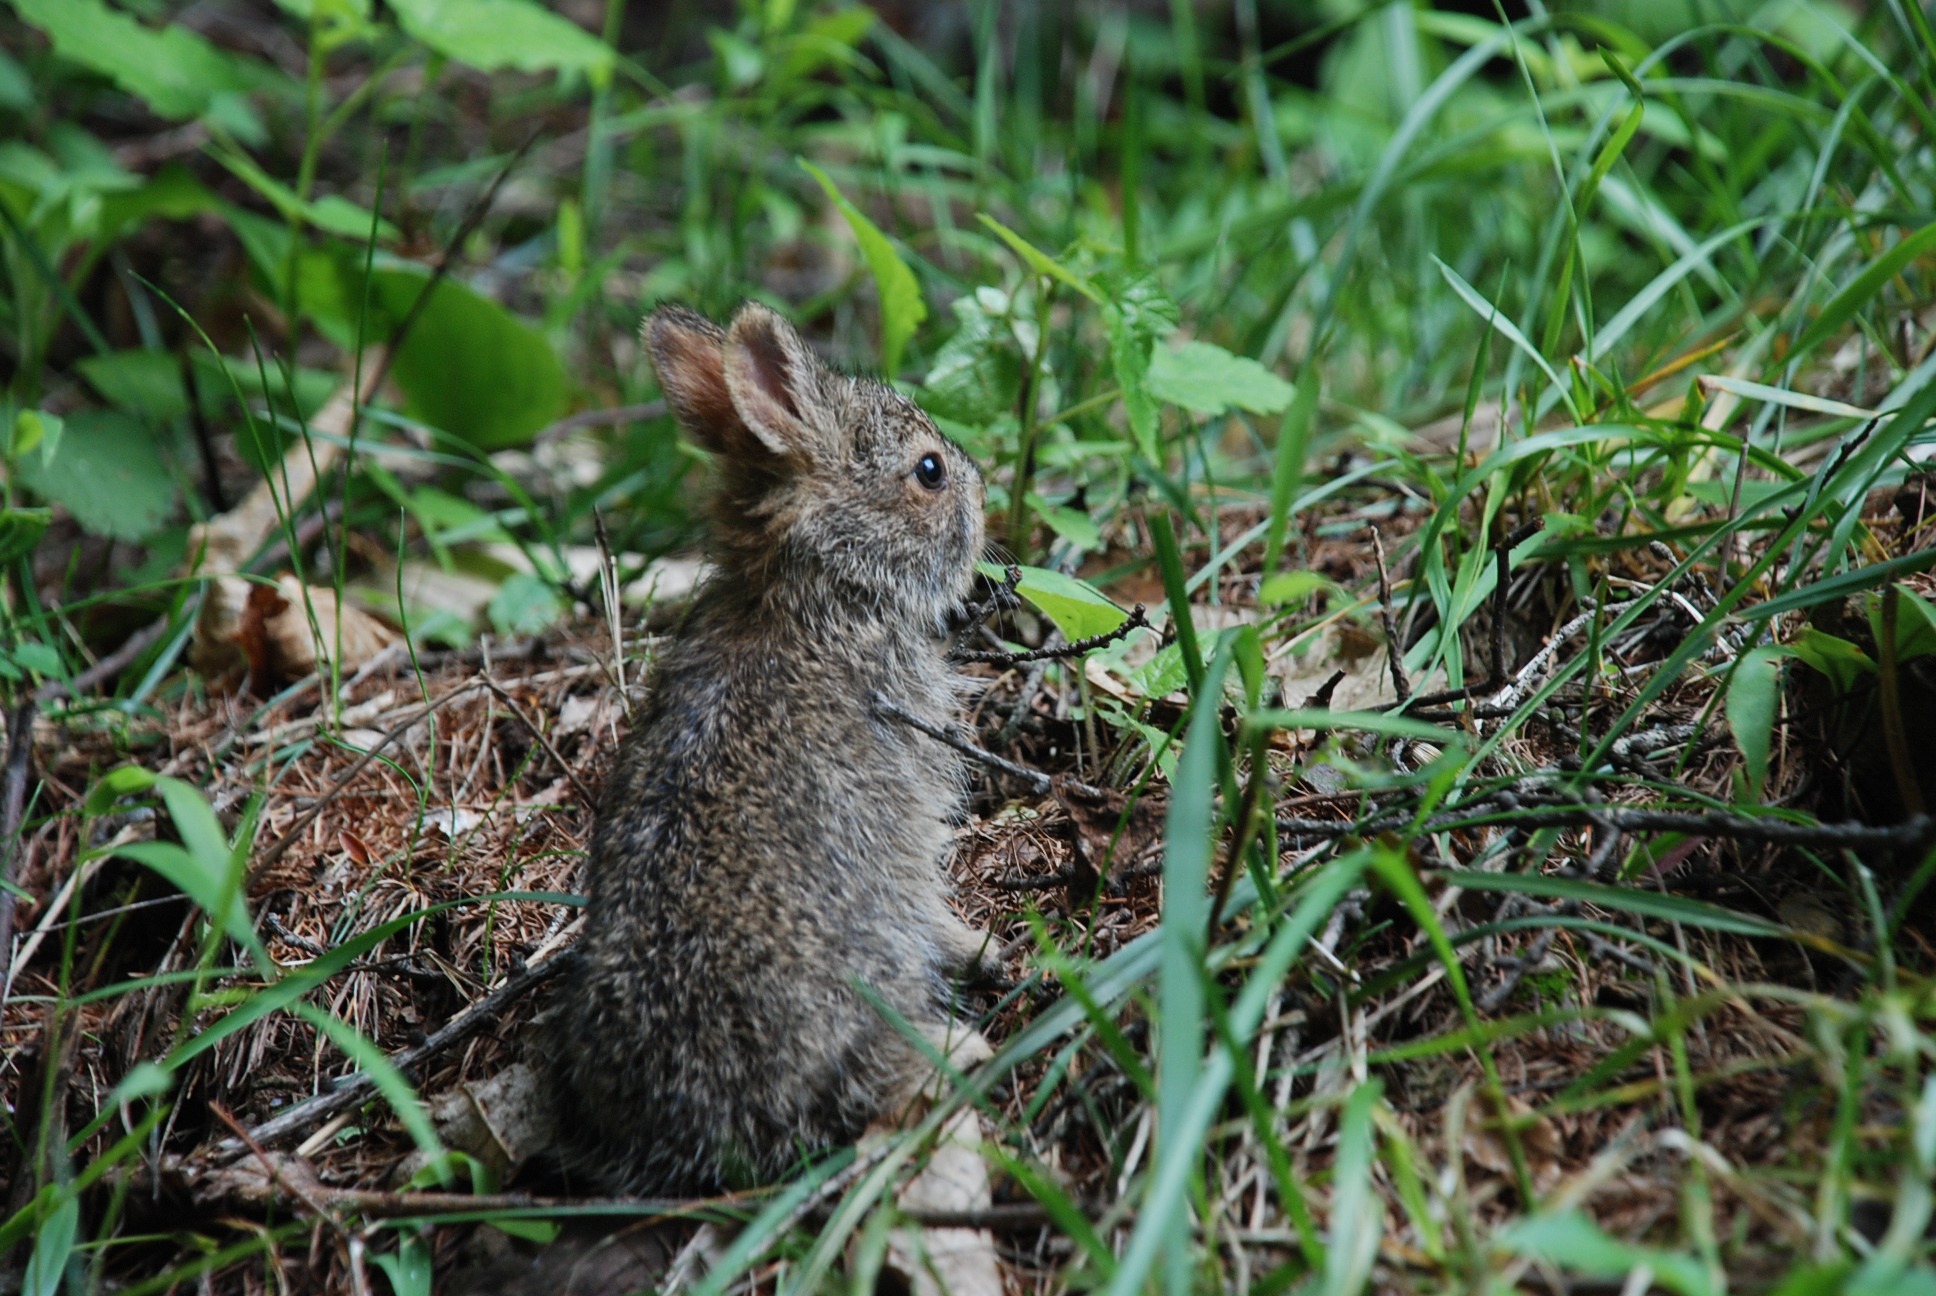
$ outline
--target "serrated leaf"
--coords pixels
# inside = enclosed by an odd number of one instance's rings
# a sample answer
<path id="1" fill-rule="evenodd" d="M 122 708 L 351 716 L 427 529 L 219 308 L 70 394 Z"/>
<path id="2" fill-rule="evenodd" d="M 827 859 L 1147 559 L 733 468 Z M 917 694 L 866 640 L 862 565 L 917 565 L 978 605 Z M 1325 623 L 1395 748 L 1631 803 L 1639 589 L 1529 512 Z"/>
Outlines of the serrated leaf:
<path id="1" fill-rule="evenodd" d="M 975 294 L 965 294 L 950 303 L 960 325 L 934 357 L 919 394 L 922 405 L 937 416 L 981 428 L 1014 412 L 1020 389 L 1022 360 L 1011 331 L 991 318 Z"/>
<path id="2" fill-rule="evenodd" d="M 1296 388 L 1257 362 L 1207 342 L 1192 341 L 1175 350 L 1158 346 L 1152 356 L 1146 378 L 1147 389 L 1154 398 L 1210 416 L 1220 415 L 1233 406 L 1259 413 L 1275 413 L 1287 408 L 1295 394 Z"/>
<path id="3" fill-rule="evenodd" d="M 1732 675 L 1726 697 L 1726 718 L 1745 763 L 1751 801 L 1759 801 L 1768 768 L 1771 736 L 1780 696 L 1780 662 L 1791 654 L 1786 647 L 1764 646 L 1743 654 Z"/>
<path id="4" fill-rule="evenodd" d="M 902 351 L 928 313 L 917 279 L 882 232 L 836 188 L 828 176 L 814 164 L 802 159 L 801 164 L 815 179 L 840 211 L 854 234 L 876 282 L 882 319 L 882 366 L 884 374 L 891 378 L 898 373 Z"/>
<path id="5" fill-rule="evenodd" d="M 1088 583 L 1052 570 L 1023 566 L 1018 592 L 1041 612 L 1052 620 L 1068 640 L 1074 641 L 1113 631 L 1128 618 L 1127 613 Z M 982 574 L 999 583 L 1005 579 L 1005 567 L 995 563 L 982 563 L 977 566 Z"/>
<path id="6" fill-rule="evenodd" d="M 64 507 L 87 532 L 136 543 L 157 531 L 173 511 L 177 485 L 163 463 L 150 433 L 133 419 L 116 411 L 82 411 L 69 417 L 54 460 L 43 464 L 33 456 L 16 463 L 21 479 L 39 495 Z"/>
<path id="7" fill-rule="evenodd" d="M 615 62 L 612 49 L 575 24 L 527 0 L 389 0 L 403 30 L 446 57 L 486 72 L 509 68 L 527 72 L 578 71 L 586 73 L 596 85 L 605 82 Z"/>

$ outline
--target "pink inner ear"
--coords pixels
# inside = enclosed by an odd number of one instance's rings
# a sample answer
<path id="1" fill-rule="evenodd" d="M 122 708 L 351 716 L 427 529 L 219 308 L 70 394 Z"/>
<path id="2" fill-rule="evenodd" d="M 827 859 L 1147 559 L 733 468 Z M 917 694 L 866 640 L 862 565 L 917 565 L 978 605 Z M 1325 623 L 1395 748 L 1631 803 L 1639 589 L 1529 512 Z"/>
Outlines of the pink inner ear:
<path id="1" fill-rule="evenodd" d="M 752 375 L 763 397 L 777 405 L 792 419 L 800 420 L 801 416 L 792 391 L 792 384 L 795 378 L 788 358 L 778 336 L 768 327 L 748 331 L 743 343 L 754 362 Z"/>

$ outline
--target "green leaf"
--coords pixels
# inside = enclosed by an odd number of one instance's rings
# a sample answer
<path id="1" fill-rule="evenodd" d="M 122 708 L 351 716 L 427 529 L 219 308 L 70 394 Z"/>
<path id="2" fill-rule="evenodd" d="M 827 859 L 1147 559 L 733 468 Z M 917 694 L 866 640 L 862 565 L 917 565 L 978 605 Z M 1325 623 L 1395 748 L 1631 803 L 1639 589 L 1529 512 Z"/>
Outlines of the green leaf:
<path id="1" fill-rule="evenodd" d="M 919 394 L 922 405 L 937 416 L 981 428 L 1015 412 L 1021 384 L 1022 355 L 1010 329 L 991 316 L 979 293 L 960 295 L 949 305 L 960 325 L 936 353 Z"/>
<path id="2" fill-rule="evenodd" d="M 1897 585 L 1898 605 L 1895 649 L 1898 663 L 1936 652 L 1936 607 L 1906 586 Z M 1879 646 L 1882 642 L 1881 596 L 1871 596 L 1868 601 L 1868 614 L 1873 636 Z"/>
<path id="3" fill-rule="evenodd" d="M 1018 255 L 1033 272 L 1056 280 L 1072 288 L 1099 305 L 1110 305 L 1089 280 L 1070 270 L 1035 247 L 1016 233 L 984 213 L 977 216 L 980 222 L 994 233 Z"/>
<path id="4" fill-rule="evenodd" d="M 1146 377 L 1146 388 L 1153 397 L 1206 415 L 1217 416 L 1233 406 L 1259 413 L 1273 413 L 1287 409 L 1297 389 L 1256 361 L 1235 354 L 1208 342 L 1192 341 L 1177 349 L 1155 348 Z"/>
<path id="5" fill-rule="evenodd" d="M 505 579 L 488 606 L 488 615 L 497 633 L 502 636 L 527 637 L 540 634 L 555 624 L 564 615 L 566 608 L 551 585 L 534 573 L 516 572 Z"/>
<path id="6" fill-rule="evenodd" d="M 151 28 L 98 0 L 10 0 L 23 20 L 46 33 L 58 55 L 109 78 L 120 88 L 143 99 L 158 116 L 178 120 L 204 115 L 218 94 L 248 90 L 252 79 L 244 75 L 233 57 L 184 26 L 175 23 L 160 29 Z"/>
<path id="7" fill-rule="evenodd" d="M 1070 642 L 1113 631 L 1127 619 L 1127 613 L 1088 583 L 1052 570 L 1023 566 L 1018 592 L 1055 623 Z M 995 563 L 980 563 L 977 570 L 997 583 L 1005 580 L 1005 567 Z"/>
<path id="8" fill-rule="evenodd" d="M 1754 649 L 1742 655 L 1733 672 L 1726 696 L 1727 721 L 1744 758 L 1751 800 L 1758 802 L 1767 773 L 1771 735 L 1780 697 L 1780 662 L 1791 654 L 1787 648 L 1767 646 Z"/>
<path id="9" fill-rule="evenodd" d="M 891 379 L 898 373 L 902 351 L 928 313 L 917 279 L 895 251 L 888 238 L 851 202 L 844 197 L 820 168 L 802 158 L 801 164 L 817 181 L 852 229 L 877 285 L 882 321 L 882 372 Z"/>
<path id="10" fill-rule="evenodd" d="M 582 28 L 528 0 L 391 0 L 390 6 L 405 31 L 443 56 L 486 72 L 509 68 L 525 72 L 576 71 L 585 73 L 595 85 L 605 83 L 615 62 L 612 50 Z"/>
<path id="11" fill-rule="evenodd" d="M 49 526 L 52 516 L 51 510 L 44 508 L 0 508 L 0 568 L 9 564 L 33 551 Z"/>
<path id="12" fill-rule="evenodd" d="M 565 412 L 568 380 L 557 357 L 543 336 L 498 304 L 447 278 L 439 285 L 396 354 L 391 375 L 405 394 L 405 413 L 485 451 L 523 443 Z M 361 251 L 306 257 L 303 296 L 322 333 L 347 350 L 355 346 L 363 301 Z M 366 342 L 379 342 L 391 335 L 429 285 L 429 276 L 419 268 L 394 262 L 371 275 L 368 316 L 362 331 Z"/>
<path id="13" fill-rule="evenodd" d="M 101 777 L 89 791 L 84 804 L 83 813 L 85 818 L 96 818 L 112 809 L 114 803 L 123 797 L 148 790 L 154 785 L 156 775 L 140 765 L 123 765 Z"/>
<path id="14" fill-rule="evenodd" d="M 1087 512 L 1062 505 L 1051 504 L 1036 493 L 1029 492 L 1029 505 L 1057 534 L 1080 550 L 1093 550 L 1102 546 L 1100 528 Z"/>
<path id="15" fill-rule="evenodd" d="M 78 1229 L 79 1211 L 77 1199 L 71 1193 L 62 1198 L 40 1225 L 22 1278 L 21 1296 L 58 1296 Z"/>
<path id="16" fill-rule="evenodd" d="M 49 678 L 65 678 L 68 673 L 59 652 L 51 646 L 36 640 L 25 640 L 16 646 L 11 655 L 18 664 Z"/>
<path id="17" fill-rule="evenodd" d="M 1318 573 L 1309 571 L 1281 572 L 1264 580 L 1258 589 L 1257 600 L 1261 606 L 1272 607 L 1303 601 L 1316 592 L 1336 589 L 1336 583 Z"/>
<path id="18" fill-rule="evenodd" d="M 189 413 L 180 359 L 164 351 L 137 349 L 90 356 L 76 362 L 76 368 L 104 400 L 126 412 L 165 422 Z"/>
<path id="19" fill-rule="evenodd" d="M 1788 646 L 1794 656 L 1829 679 L 1838 695 L 1849 693 L 1865 675 L 1873 675 L 1877 669 L 1875 663 L 1858 647 L 1850 641 L 1828 634 L 1811 626 L 1805 628 L 1795 642 Z"/>
<path id="20" fill-rule="evenodd" d="M 66 508 L 78 524 L 89 533 L 137 543 L 160 529 L 175 507 L 177 486 L 162 461 L 151 434 L 135 420 L 117 412 L 92 410 L 70 416 L 53 462 L 42 464 L 31 458 L 16 464 L 22 480 L 41 496 Z"/>
<path id="21" fill-rule="evenodd" d="M 56 455 L 65 429 L 65 420 L 56 415 L 35 409 L 22 409 L 16 417 L 11 455 L 16 457 L 27 453 L 38 447 L 43 465 L 51 462 Z"/>
<path id="22" fill-rule="evenodd" d="M 370 1261 L 386 1275 L 395 1296 L 431 1296 L 433 1267 L 430 1253 L 422 1238 L 412 1233 L 401 1233 L 398 1250 L 394 1253 L 371 1255 Z"/>
<path id="23" fill-rule="evenodd" d="M 1382 1092 L 1382 1081 L 1373 1079 L 1353 1089 L 1340 1122 L 1337 1159 L 1333 1174 L 1333 1223 L 1321 1281 L 1316 1290 L 1322 1296 L 1357 1296 L 1365 1290 L 1378 1254 L 1385 1205 L 1370 1181 L 1373 1161 L 1372 1114 Z"/>
<path id="24" fill-rule="evenodd" d="M 1789 355 L 1796 358 L 1839 330 L 1889 282 L 1914 260 L 1936 246 L 1936 223 L 1931 223 L 1905 238 L 1881 255 L 1831 299 L 1796 342 Z"/>
<path id="25" fill-rule="evenodd" d="M 1151 275 L 1141 274 L 1126 277 L 1113 286 L 1112 297 L 1104 304 L 1104 326 L 1109 339 L 1112 370 L 1118 382 L 1136 448 L 1153 463 L 1161 460 L 1158 443 L 1160 405 L 1146 386 L 1154 343 L 1176 326 L 1178 311 Z"/>

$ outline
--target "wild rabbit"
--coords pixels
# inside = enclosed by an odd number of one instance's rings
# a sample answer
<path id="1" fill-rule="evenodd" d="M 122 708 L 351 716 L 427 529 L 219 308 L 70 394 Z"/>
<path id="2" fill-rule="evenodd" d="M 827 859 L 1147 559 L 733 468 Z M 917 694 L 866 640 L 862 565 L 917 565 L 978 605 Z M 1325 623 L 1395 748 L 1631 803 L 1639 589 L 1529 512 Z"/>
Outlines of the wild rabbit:
<path id="1" fill-rule="evenodd" d="M 779 1178 L 810 1152 L 849 1142 L 914 1095 L 933 1068 L 879 1007 L 881 1003 L 943 1048 L 969 1034 L 948 1013 L 957 979 L 977 966 L 983 943 L 949 908 L 941 866 L 963 785 L 959 766 L 941 746 L 874 713 L 877 694 L 938 725 L 953 720 L 963 686 L 945 659 L 945 623 L 967 593 L 983 539 L 984 487 L 976 465 L 911 402 L 882 384 L 829 372 L 784 319 L 748 303 L 725 330 L 678 306 L 659 309 L 643 329 L 665 396 L 682 424 L 712 455 L 718 479 L 710 510 L 714 576 L 698 591 L 684 624 L 658 658 L 647 705 L 621 751 L 597 820 L 590 856 L 590 903 L 576 965 L 551 1017 L 546 1048 L 568 1168 L 610 1191 L 690 1195 Z"/>

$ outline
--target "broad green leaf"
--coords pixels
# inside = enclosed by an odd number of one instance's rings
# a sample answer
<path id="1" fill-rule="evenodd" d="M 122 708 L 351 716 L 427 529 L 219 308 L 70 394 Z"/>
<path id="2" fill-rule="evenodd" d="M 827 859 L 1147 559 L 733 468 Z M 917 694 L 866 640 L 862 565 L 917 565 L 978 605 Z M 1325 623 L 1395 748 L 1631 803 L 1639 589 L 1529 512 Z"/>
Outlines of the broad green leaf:
<path id="1" fill-rule="evenodd" d="M 1263 606 L 1273 607 L 1302 601 L 1318 591 L 1336 589 L 1336 583 L 1318 573 L 1309 571 L 1289 571 L 1268 577 L 1260 585 L 1257 596 L 1258 603 Z"/>
<path id="2" fill-rule="evenodd" d="M 64 678 L 68 673 L 59 652 L 50 645 L 31 639 L 14 646 L 12 657 L 18 664 L 49 678 Z"/>
<path id="3" fill-rule="evenodd" d="M 108 812 L 119 798 L 148 790 L 154 785 L 156 777 L 153 772 L 141 766 L 132 764 L 119 767 L 100 777 L 90 790 L 84 803 L 83 813 L 86 818 L 95 818 Z"/>
<path id="4" fill-rule="evenodd" d="M 177 494 L 175 481 L 164 465 L 150 433 L 135 420 L 115 411 L 87 410 L 70 415 L 53 461 L 42 465 L 34 456 L 16 464 L 21 480 L 39 495 L 66 508 L 80 526 L 90 533 L 136 543 L 146 539 L 162 526 L 174 509 Z"/>
<path id="5" fill-rule="evenodd" d="M 495 630 L 502 636 L 527 637 L 540 634 L 558 622 L 567 609 L 551 585 L 534 573 L 517 572 L 506 578 L 487 607 L 488 615 Z"/>
<path id="6" fill-rule="evenodd" d="M 564 413 L 568 383 L 561 363 L 543 336 L 498 304 L 447 278 L 440 284 L 396 354 L 391 375 L 405 395 L 405 413 L 481 449 L 492 450 L 520 444 Z M 321 331 L 345 350 L 355 347 L 363 301 L 361 251 L 350 254 L 306 258 L 303 296 Z M 372 278 L 363 336 L 368 343 L 382 342 L 400 325 L 431 281 L 421 269 L 394 261 L 380 262 Z"/>
<path id="7" fill-rule="evenodd" d="M 198 857 L 175 843 L 148 841 L 129 843 L 117 848 L 114 853 L 150 868 L 186 895 L 210 917 L 223 912 L 226 904 L 228 916 L 222 928 L 226 934 L 246 948 L 253 947 L 255 935 L 243 901 L 238 896 L 230 903 L 232 889 L 227 873 L 217 874 L 206 868 Z"/>
<path id="8" fill-rule="evenodd" d="M 486 72 L 510 67 L 523 72 L 574 71 L 586 73 L 595 85 L 604 83 L 614 64 L 613 50 L 585 30 L 529 0 L 389 0 L 403 30 L 443 56 Z"/>
<path id="9" fill-rule="evenodd" d="M 1113 631 L 1127 619 L 1127 614 L 1098 590 L 1085 582 L 1052 570 L 1023 566 L 1018 592 L 1057 625 L 1070 642 Z M 977 570 L 997 583 L 1006 579 L 1004 566 L 994 563 L 980 563 Z"/>
<path id="10" fill-rule="evenodd" d="M 1118 382 L 1136 448 L 1153 463 L 1160 460 L 1158 441 L 1160 410 L 1158 399 L 1149 392 L 1147 380 L 1155 343 L 1175 326 L 1179 313 L 1152 276 L 1141 274 L 1129 276 L 1114 284 L 1103 311 L 1105 329 L 1109 339 L 1112 370 Z"/>
<path id="11" fill-rule="evenodd" d="M 1015 412 L 1020 390 L 1023 358 L 1010 328 L 991 315 L 978 294 L 962 294 L 950 306 L 960 325 L 935 355 L 919 393 L 921 404 L 936 416 L 982 428 Z"/>
<path id="12" fill-rule="evenodd" d="M 1726 696 L 1726 719 L 1744 759 L 1751 800 L 1759 801 L 1768 768 L 1771 734 L 1780 698 L 1780 662 L 1790 654 L 1788 649 L 1776 646 L 1755 648 L 1742 656 L 1734 670 Z"/>
<path id="13" fill-rule="evenodd" d="M 16 417 L 11 455 L 16 457 L 39 449 L 43 465 L 52 461 L 57 454 L 60 442 L 65 429 L 65 420 L 59 416 L 36 409 L 22 409 Z"/>
<path id="14" fill-rule="evenodd" d="M 251 84 L 232 56 L 179 23 L 154 29 L 98 0 L 10 0 L 22 19 L 46 33 L 58 55 L 109 78 L 119 87 L 142 98 L 158 116 L 176 120 L 197 117 L 208 111 L 216 94 L 245 91 Z"/>
<path id="15" fill-rule="evenodd" d="M 1653 1272 L 1655 1283 L 1683 1296 L 1719 1296 L 1710 1282 L 1705 1267 L 1695 1258 L 1618 1241 L 1578 1212 L 1568 1211 L 1556 1215 L 1536 1216 L 1510 1224 L 1499 1240 L 1509 1250 L 1520 1255 L 1541 1259 L 1565 1271 L 1607 1278 L 1622 1278 L 1643 1265 Z"/>
<path id="16" fill-rule="evenodd" d="M 75 366 L 105 401 L 124 411 L 159 421 L 171 420 L 190 412 L 179 358 L 164 351 L 136 349 L 86 357 L 76 362 Z"/>
<path id="17" fill-rule="evenodd" d="M 1884 286 L 1917 258 L 1936 247 L 1936 223 L 1931 223 L 1903 239 L 1880 256 L 1836 294 L 1798 339 L 1789 355 L 1799 356 L 1846 325 Z"/>
<path id="18" fill-rule="evenodd" d="M 1192 341 L 1175 350 L 1159 346 L 1152 355 L 1146 379 L 1147 390 L 1153 397 L 1206 415 L 1217 416 L 1233 406 L 1259 413 L 1274 413 L 1289 407 L 1296 388 L 1260 364 L 1207 342 Z"/>
<path id="19" fill-rule="evenodd" d="M 49 526 L 52 517 L 51 510 L 44 508 L 0 508 L 0 568 L 32 552 Z"/>
<path id="20" fill-rule="evenodd" d="M 1875 674 L 1876 666 L 1872 659 L 1852 642 L 1823 632 L 1811 626 L 1804 629 L 1799 637 L 1788 647 L 1794 656 L 1829 679 L 1838 694 L 1849 693 L 1864 676 Z"/>
<path id="21" fill-rule="evenodd" d="M 431 1255 L 422 1238 L 407 1231 L 401 1233 L 397 1252 L 370 1255 L 371 1262 L 384 1273 L 392 1288 L 393 1296 L 431 1296 L 433 1271 Z"/>
<path id="22" fill-rule="evenodd" d="M 1051 528 L 1056 534 L 1082 550 L 1093 550 L 1101 547 L 1101 535 L 1099 527 L 1087 512 L 1062 505 L 1053 505 L 1032 491 L 1029 496 L 1030 506 Z"/>
<path id="23" fill-rule="evenodd" d="M 898 373 L 902 351 L 928 313 L 918 282 L 885 235 L 835 187 L 823 170 L 802 158 L 801 164 L 816 180 L 842 214 L 854 234 L 876 283 L 882 319 L 882 372 L 891 379 Z"/>
<path id="24" fill-rule="evenodd" d="M 1936 652 L 1936 607 L 1906 586 L 1897 585 L 1898 603 L 1895 649 L 1898 662 L 1906 661 Z M 1882 612 L 1882 595 L 1871 595 L 1868 600 L 1868 616 L 1875 641 L 1879 646 L 1883 641 Z"/>
<path id="25" fill-rule="evenodd" d="M 78 1229 L 80 1204 L 70 1190 L 40 1224 L 22 1279 L 21 1296 L 58 1296 Z"/>

